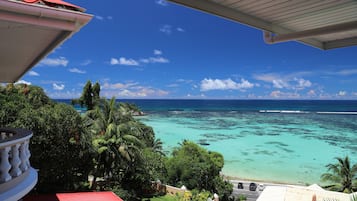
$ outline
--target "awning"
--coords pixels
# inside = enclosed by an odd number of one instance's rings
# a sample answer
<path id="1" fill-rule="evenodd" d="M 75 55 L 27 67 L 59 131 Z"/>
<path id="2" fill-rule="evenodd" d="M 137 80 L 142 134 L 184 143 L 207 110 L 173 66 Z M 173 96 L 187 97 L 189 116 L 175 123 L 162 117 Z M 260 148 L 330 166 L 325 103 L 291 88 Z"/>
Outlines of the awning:
<path id="1" fill-rule="evenodd" d="M 0 5 L 0 82 L 15 82 L 24 74 L 59 45 L 78 31 L 91 20 L 92 16 L 81 12 L 82 8 L 59 0 L 41 0 L 43 1 L 29 0 L 18 1 L 10 0 L 1 0 Z"/>
<path id="2" fill-rule="evenodd" d="M 357 45 L 357 1 L 353 0 L 343 0 L 339 1 L 331 0 L 322 1 L 318 0 L 296 0 L 292 1 L 286 0 L 262 0 L 258 1 L 244 0 L 168 0 L 170 1 L 196 9 L 229 19 L 264 31 L 264 39 L 268 44 L 295 40 L 324 50 L 329 49 Z"/>

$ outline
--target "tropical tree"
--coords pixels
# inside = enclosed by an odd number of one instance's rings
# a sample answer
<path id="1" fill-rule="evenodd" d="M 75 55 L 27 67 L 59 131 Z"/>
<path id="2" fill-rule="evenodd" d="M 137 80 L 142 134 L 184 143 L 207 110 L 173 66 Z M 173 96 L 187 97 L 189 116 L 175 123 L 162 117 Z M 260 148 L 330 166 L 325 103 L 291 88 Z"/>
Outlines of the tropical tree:
<path id="1" fill-rule="evenodd" d="M 87 112 L 86 116 L 87 122 L 91 122 L 90 130 L 93 136 L 93 146 L 97 153 L 95 160 L 94 179 L 92 188 L 96 188 L 96 177 L 104 177 L 109 182 L 114 179 L 121 180 L 136 160 L 139 160 L 140 156 L 140 149 L 144 146 L 141 140 L 134 135 L 135 127 L 130 127 L 133 129 L 127 129 L 127 124 L 131 122 L 123 122 L 119 119 L 124 115 L 120 115 L 120 111 L 114 97 L 109 101 L 102 98 L 100 106 L 93 110 Z"/>
<path id="2" fill-rule="evenodd" d="M 322 180 L 332 182 L 332 184 L 327 186 L 326 187 L 331 190 L 348 193 L 352 192 L 356 189 L 357 179 L 357 164 L 351 165 L 348 155 L 344 158 L 336 157 L 336 159 L 338 162 L 334 164 L 329 164 L 325 166 L 328 168 L 329 173 L 324 173 L 321 177 Z"/>
<path id="3" fill-rule="evenodd" d="M 92 87 L 92 95 L 93 103 L 94 105 L 98 105 L 100 101 L 100 85 L 97 81 Z"/>
<path id="4" fill-rule="evenodd" d="M 87 132 L 82 122 L 81 116 L 71 106 L 64 104 L 58 104 L 53 102 L 46 96 L 41 88 L 35 86 L 17 85 L 11 85 L 0 90 L 0 127 L 10 127 L 30 129 L 34 134 L 30 142 L 31 156 L 30 160 L 33 167 L 39 170 L 39 176 L 36 190 L 40 192 L 51 192 L 76 190 L 84 188 L 90 167 L 92 167 L 91 162 L 92 155 L 90 151 L 91 141 L 90 136 L 87 136 Z"/>
<path id="5" fill-rule="evenodd" d="M 78 99 L 72 99 L 71 104 L 72 102 L 72 105 L 80 104 L 82 108 L 84 106 L 88 109 L 86 110 L 91 110 L 95 108 L 100 102 L 100 85 L 97 81 L 93 86 L 90 80 L 88 80 L 83 89 L 81 97 Z"/>
<path id="6" fill-rule="evenodd" d="M 229 196 L 232 192 L 233 185 L 227 181 L 223 180 L 219 173 L 223 167 L 224 162 L 223 156 L 216 152 L 212 152 L 208 151 L 196 144 L 192 142 L 188 141 L 184 141 L 180 147 L 175 149 L 172 154 L 172 157 L 169 158 L 166 165 L 168 173 L 168 179 L 170 184 L 178 186 L 185 185 L 189 189 L 196 189 L 200 191 L 204 190 L 219 194 L 222 199 L 220 200 L 227 200 Z"/>

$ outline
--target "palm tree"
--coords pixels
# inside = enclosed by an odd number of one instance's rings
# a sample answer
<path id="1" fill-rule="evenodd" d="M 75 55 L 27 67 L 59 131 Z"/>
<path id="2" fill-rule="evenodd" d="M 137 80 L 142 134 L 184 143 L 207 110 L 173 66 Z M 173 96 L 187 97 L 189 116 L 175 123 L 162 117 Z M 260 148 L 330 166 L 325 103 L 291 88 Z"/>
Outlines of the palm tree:
<path id="1" fill-rule="evenodd" d="M 335 159 L 339 162 L 335 164 L 329 164 L 325 166 L 328 168 L 329 173 L 324 173 L 320 178 L 324 181 L 330 181 L 334 184 L 327 186 L 328 189 L 336 191 L 344 192 L 348 193 L 353 192 L 356 186 L 357 172 L 357 164 L 351 165 L 351 164 L 349 159 L 347 155 L 344 159 L 339 157 Z"/>
<path id="2" fill-rule="evenodd" d="M 153 151 L 163 156 L 165 156 L 165 153 L 163 151 L 163 143 L 159 137 L 157 140 L 156 138 L 154 142 L 153 140 L 153 144 L 151 146 Z"/>
<path id="3" fill-rule="evenodd" d="M 97 155 L 95 159 L 96 164 L 92 188 L 96 189 L 96 177 L 105 177 L 109 179 L 116 177 L 116 180 L 130 168 L 131 164 L 140 158 L 140 149 L 143 145 L 140 139 L 135 136 L 131 129 L 125 129 L 127 128 L 126 124 L 131 123 L 121 121 L 122 114 L 118 106 L 115 101 L 115 97 L 110 100 L 102 100 L 100 107 L 97 107 L 93 110 L 87 112 L 86 119 L 89 125 L 93 135 L 93 140 L 92 144 L 96 151 Z"/>

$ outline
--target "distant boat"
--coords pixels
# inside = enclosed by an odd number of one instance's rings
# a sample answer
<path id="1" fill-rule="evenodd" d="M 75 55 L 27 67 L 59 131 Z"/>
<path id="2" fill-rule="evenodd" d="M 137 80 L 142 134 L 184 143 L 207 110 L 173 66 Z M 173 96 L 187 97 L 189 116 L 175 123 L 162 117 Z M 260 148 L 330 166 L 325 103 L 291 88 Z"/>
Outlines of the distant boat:
<path id="1" fill-rule="evenodd" d="M 206 140 L 202 140 L 202 139 L 198 141 L 198 145 L 199 144 L 203 146 L 207 146 L 210 145 Z"/>

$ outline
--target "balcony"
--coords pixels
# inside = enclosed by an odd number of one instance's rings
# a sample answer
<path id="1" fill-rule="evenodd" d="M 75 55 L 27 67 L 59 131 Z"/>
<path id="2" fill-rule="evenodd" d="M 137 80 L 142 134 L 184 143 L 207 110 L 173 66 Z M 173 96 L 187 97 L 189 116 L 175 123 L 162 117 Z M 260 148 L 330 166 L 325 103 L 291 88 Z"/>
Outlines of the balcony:
<path id="1" fill-rule="evenodd" d="M 29 150 L 29 145 L 30 139 L 33 135 L 31 131 L 22 129 L 16 129 L 0 128 L 0 201 L 11 201 L 18 200 L 25 196 L 29 192 L 33 189 L 37 182 L 37 173 L 30 165 L 30 161 L 29 161 L 31 154 Z"/>

